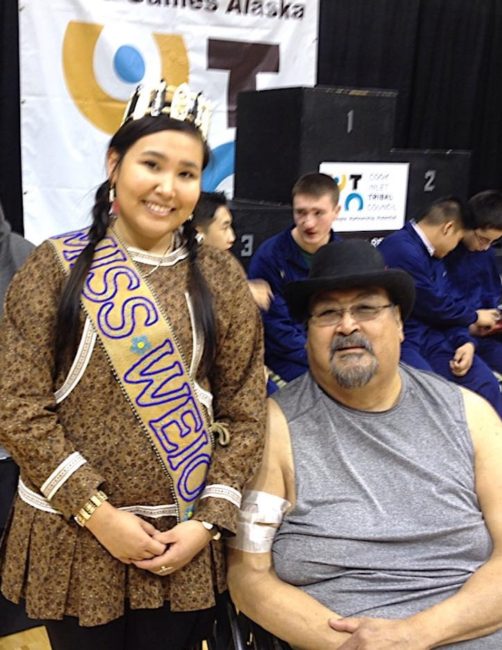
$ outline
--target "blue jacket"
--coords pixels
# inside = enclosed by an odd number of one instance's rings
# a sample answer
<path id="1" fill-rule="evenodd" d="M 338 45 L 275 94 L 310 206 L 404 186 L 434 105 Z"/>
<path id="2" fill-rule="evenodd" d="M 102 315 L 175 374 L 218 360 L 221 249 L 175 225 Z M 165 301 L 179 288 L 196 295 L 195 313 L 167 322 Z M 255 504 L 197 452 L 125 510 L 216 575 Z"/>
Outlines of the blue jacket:
<path id="1" fill-rule="evenodd" d="M 309 271 L 307 263 L 300 249 L 293 239 L 291 232 L 294 226 L 272 237 L 261 244 L 253 256 L 248 271 L 248 278 L 253 279 L 263 279 L 268 282 L 274 294 L 274 298 L 268 311 L 262 313 L 265 336 L 265 364 L 287 382 L 307 372 L 308 367 L 305 345 L 306 341 L 305 325 L 294 322 L 289 313 L 283 294 L 285 285 L 290 282 L 305 279 Z M 329 241 L 335 241 L 339 239 L 332 233 Z"/>
<path id="2" fill-rule="evenodd" d="M 462 243 L 444 259 L 455 298 L 463 300 L 473 309 L 488 309 L 497 308 L 501 301 L 502 293 L 502 286 L 496 262 L 495 252 L 491 249 L 484 251 L 469 251 Z"/>
<path id="3" fill-rule="evenodd" d="M 405 345 L 411 345 L 426 356 L 428 351 L 437 346 L 447 345 L 455 349 L 466 342 L 471 342 L 476 345 L 475 339 L 469 335 L 468 326 L 477 320 L 476 310 L 462 300 L 457 300 L 452 294 L 452 290 L 443 260 L 432 257 L 409 221 L 402 229 L 391 234 L 380 243 L 379 248 L 385 259 L 387 266 L 404 269 L 414 278 L 416 289 L 416 301 L 411 317 L 404 322 Z"/>

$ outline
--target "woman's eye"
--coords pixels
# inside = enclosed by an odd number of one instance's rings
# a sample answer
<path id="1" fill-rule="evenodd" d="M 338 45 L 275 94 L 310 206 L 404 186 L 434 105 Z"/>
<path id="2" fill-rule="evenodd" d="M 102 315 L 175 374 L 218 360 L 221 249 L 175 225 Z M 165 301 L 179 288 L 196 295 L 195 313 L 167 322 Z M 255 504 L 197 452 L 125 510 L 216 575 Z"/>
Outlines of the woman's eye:
<path id="1" fill-rule="evenodd" d="M 145 160 L 143 164 L 149 168 L 152 169 L 156 169 L 158 168 L 158 164 L 157 161 L 151 160 Z"/>

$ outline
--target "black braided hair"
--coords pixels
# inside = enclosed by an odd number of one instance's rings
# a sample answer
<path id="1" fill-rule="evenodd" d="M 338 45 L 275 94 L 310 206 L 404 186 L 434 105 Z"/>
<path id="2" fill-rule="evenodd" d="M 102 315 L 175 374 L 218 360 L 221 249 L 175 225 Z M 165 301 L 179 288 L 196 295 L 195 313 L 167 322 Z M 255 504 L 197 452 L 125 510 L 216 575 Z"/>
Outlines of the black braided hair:
<path id="1" fill-rule="evenodd" d="M 196 237 L 197 231 L 193 225 L 192 220 L 187 220 L 183 226 L 183 232 L 189 251 L 190 272 L 189 277 L 188 290 L 192 301 L 194 314 L 198 325 L 204 336 L 204 348 L 200 366 L 201 371 L 205 376 L 211 367 L 214 360 L 216 349 L 216 332 L 213 297 L 198 262 L 198 250 L 200 245 Z"/>
<path id="2" fill-rule="evenodd" d="M 89 242 L 78 258 L 68 277 L 59 300 L 56 325 L 56 347 L 55 351 L 56 369 L 66 367 L 74 356 L 78 346 L 79 328 L 80 298 L 85 279 L 89 271 L 97 245 L 104 237 L 111 222 L 109 197 L 110 183 L 108 179 L 97 188 L 92 214 L 92 224 L 89 231 Z M 215 318 L 213 308 L 213 297 L 197 262 L 197 252 L 198 244 L 195 230 L 188 221 L 183 228 L 190 252 L 190 267 L 189 290 L 193 300 L 195 319 L 204 336 L 205 345 L 200 368 L 207 372 L 214 358 L 216 345 Z M 140 138 L 164 130 L 173 130 L 191 134 L 201 141 L 204 153 L 203 168 L 209 163 L 210 150 L 195 126 L 189 123 L 171 119 L 167 116 L 162 115 L 157 117 L 148 116 L 123 124 L 112 138 L 108 148 L 118 153 L 117 167 L 130 147 Z"/>
<path id="3" fill-rule="evenodd" d="M 74 354 L 78 345 L 80 302 L 80 297 L 84 282 L 92 262 L 97 244 L 104 238 L 111 220 L 109 212 L 110 208 L 109 199 L 110 183 L 108 179 L 98 187 L 95 195 L 95 201 L 92 210 L 93 221 L 89 231 L 89 242 L 77 259 L 73 267 L 65 285 L 59 301 L 57 316 L 56 334 L 56 368 L 62 367 L 68 363 L 70 355 Z"/>

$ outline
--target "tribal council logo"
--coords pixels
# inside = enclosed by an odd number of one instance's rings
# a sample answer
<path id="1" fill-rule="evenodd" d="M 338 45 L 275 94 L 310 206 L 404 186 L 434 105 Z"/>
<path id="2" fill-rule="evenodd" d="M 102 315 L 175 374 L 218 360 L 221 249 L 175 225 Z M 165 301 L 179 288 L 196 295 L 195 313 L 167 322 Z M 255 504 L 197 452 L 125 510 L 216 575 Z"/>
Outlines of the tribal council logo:
<path id="1" fill-rule="evenodd" d="M 189 73 L 188 53 L 181 35 L 154 33 L 141 26 L 129 26 L 122 23 L 118 26 L 113 26 L 71 21 L 66 28 L 63 45 L 63 66 L 65 81 L 70 94 L 79 110 L 94 126 L 111 135 L 118 128 L 128 99 L 138 83 L 157 83 L 160 78 L 165 78 L 175 85 L 188 81 Z"/>
<path id="2" fill-rule="evenodd" d="M 350 174 L 348 180 L 346 174 L 333 177 L 338 186 L 340 193 L 343 193 L 346 188 L 350 191 L 344 196 L 343 207 L 346 212 L 355 208 L 358 211 L 362 211 L 364 207 L 364 200 L 362 194 L 356 190 L 358 190 L 359 181 L 362 179 L 362 174 Z M 350 187 L 347 187 L 348 181 L 350 182 Z"/>

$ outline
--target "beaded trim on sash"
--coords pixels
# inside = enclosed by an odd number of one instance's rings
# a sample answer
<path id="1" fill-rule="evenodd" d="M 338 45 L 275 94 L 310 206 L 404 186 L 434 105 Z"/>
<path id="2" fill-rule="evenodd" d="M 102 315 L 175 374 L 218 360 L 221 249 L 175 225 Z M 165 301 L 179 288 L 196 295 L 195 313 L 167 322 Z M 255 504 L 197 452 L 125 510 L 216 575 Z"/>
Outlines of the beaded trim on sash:
<path id="1" fill-rule="evenodd" d="M 158 306 L 154 294 L 123 246 L 110 231 L 97 245 L 92 263 L 82 291 L 82 304 L 102 344 L 130 406 L 146 432 L 171 480 L 171 487 L 177 508 L 179 522 L 191 518 L 197 500 L 204 488 L 207 471 L 211 461 L 212 439 L 194 388 L 169 322 Z M 55 237 L 50 240 L 57 252 L 60 262 L 67 273 L 88 242 L 88 230 L 84 229 Z"/>
<path id="2" fill-rule="evenodd" d="M 54 394 L 56 403 L 60 404 L 67 398 L 76 387 L 82 378 L 90 361 L 97 337 L 96 333 L 89 318 L 87 318 L 85 324 L 83 332 L 78 349 L 69 372 L 62 385 Z M 194 336 L 192 358 L 190 373 L 194 387 L 195 392 L 200 403 L 204 405 L 206 409 L 210 420 L 213 421 L 213 412 L 212 405 L 213 397 L 211 393 L 200 386 L 197 382 L 194 377 L 200 361 L 203 345 L 200 333 L 195 335 L 195 328 L 193 316 L 193 308 L 188 292 L 185 296 L 190 315 L 192 322 L 192 329 Z M 133 260 L 138 261 L 134 255 Z"/>

